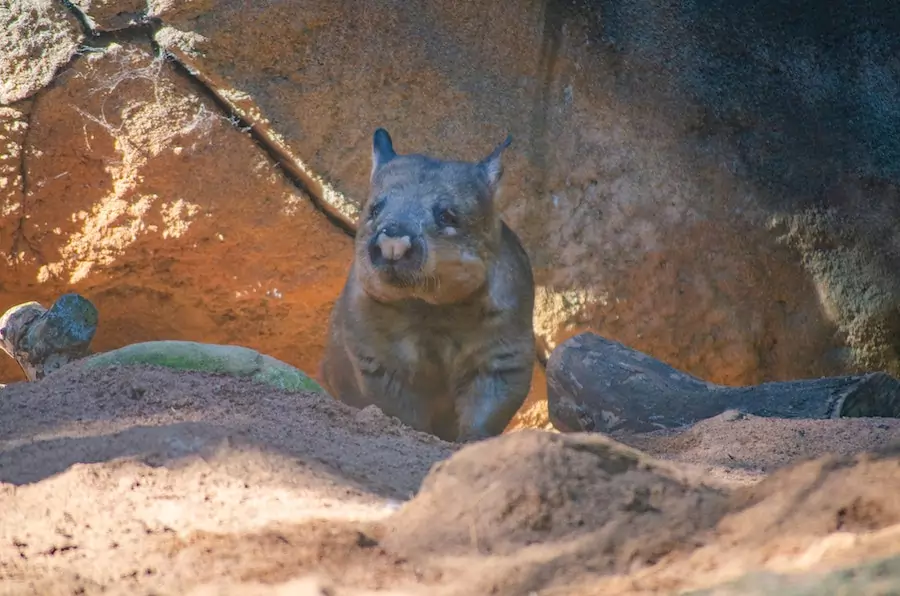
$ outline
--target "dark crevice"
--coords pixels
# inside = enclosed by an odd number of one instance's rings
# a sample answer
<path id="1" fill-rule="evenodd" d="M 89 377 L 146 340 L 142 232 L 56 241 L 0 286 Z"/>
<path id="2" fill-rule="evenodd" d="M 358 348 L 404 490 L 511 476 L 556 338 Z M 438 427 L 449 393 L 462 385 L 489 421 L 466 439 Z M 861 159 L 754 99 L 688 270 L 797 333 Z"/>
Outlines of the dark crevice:
<path id="1" fill-rule="evenodd" d="M 157 57 L 162 57 L 165 51 L 159 44 L 156 38 L 156 33 L 163 25 L 161 19 L 155 17 L 147 19 L 149 30 L 148 35 L 152 52 Z"/>
<path id="2" fill-rule="evenodd" d="M 247 131 L 254 143 L 278 165 L 284 176 L 294 184 L 308 199 L 315 209 L 325 216 L 327 220 L 352 238 L 355 234 L 353 227 L 330 209 L 322 198 L 315 193 L 303 179 L 292 172 L 292 164 L 286 164 L 281 152 L 261 133 L 253 123 L 249 122 L 238 113 L 209 86 L 173 55 L 161 48 L 156 40 L 156 32 L 164 25 L 161 19 L 144 16 L 141 22 L 126 28 L 109 31 L 103 31 L 95 28 L 90 18 L 69 0 L 59 0 L 82 26 L 86 38 L 85 47 L 104 47 L 112 43 L 144 42 L 148 40 L 154 55 L 165 60 L 172 65 L 174 70 L 186 79 L 197 92 L 211 101 L 240 129 Z M 77 56 L 66 66 L 73 63 Z"/>
<path id="3" fill-rule="evenodd" d="M 155 45 L 153 24 L 153 20 L 145 16 L 137 23 L 121 29 L 105 30 L 96 28 L 92 25 L 93 21 L 75 5 L 69 0 L 60 0 L 73 17 L 80 23 L 86 40 L 82 43 L 82 47 L 93 48 L 100 48 L 105 47 L 112 43 L 128 43 L 137 41 L 142 42 L 149 38 L 151 45 Z"/>
<path id="4" fill-rule="evenodd" d="M 64 6 L 80 24 L 85 35 L 89 37 L 97 36 L 98 32 L 91 26 L 91 19 L 69 0 L 61 0 L 61 2 Z"/>
<path id="5" fill-rule="evenodd" d="M 532 145 L 531 158 L 538 166 L 539 178 L 536 182 L 536 196 L 544 197 L 547 192 L 547 181 L 548 161 L 551 154 L 549 136 L 552 117 L 554 78 L 556 73 L 563 36 L 563 17 L 555 2 L 546 0 L 543 3 L 543 17 L 539 72 L 542 76 L 541 83 L 534 96 L 531 114 Z"/>
<path id="6" fill-rule="evenodd" d="M 25 130 L 21 140 L 19 162 L 19 172 L 21 192 L 20 210 L 18 221 L 12 235 L 11 253 L 10 257 L 14 265 L 18 267 L 20 250 L 23 244 L 28 248 L 41 263 L 46 263 L 39 249 L 31 240 L 26 233 L 25 228 L 28 212 L 29 179 L 26 155 L 32 124 L 33 104 L 28 110 L 25 122 Z"/>
<path id="7" fill-rule="evenodd" d="M 153 33 L 153 29 L 150 22 L 143 22 L 124 29 L 120 29 L 109 31 L 100 31 L 90 34 L 82 45 L 88 48 L 104 48 L 113 43 L 123 44 L 132 43 L 146 43 L 150 41 L 151 46 L 155 45 L 152 37 Z"/>
<path id="8" fill-rule="evenodd" d="M 319 212 L 332 224 L 349 236 L 354 238 L 356 231 L 352 226 L 327 207 L 327 203 L 319 196 L 311 190 L 308 184 L 299 176 L 292 172 L 293 165 L 287 163 L 279 150 L 259 131 L 257 126 L 243 117 L 236 111 L 208 85 L 192 73 L 189 68 L 170 53 L 165 52 L 166 61 L 172 64 L 174 70 L 186 78 L 196 90 L 211 101 L 242 131 L 246 131 L 255 144 L 278 165 L 283 175 L 297 187 L 309 200 L 315 209 Z"/>

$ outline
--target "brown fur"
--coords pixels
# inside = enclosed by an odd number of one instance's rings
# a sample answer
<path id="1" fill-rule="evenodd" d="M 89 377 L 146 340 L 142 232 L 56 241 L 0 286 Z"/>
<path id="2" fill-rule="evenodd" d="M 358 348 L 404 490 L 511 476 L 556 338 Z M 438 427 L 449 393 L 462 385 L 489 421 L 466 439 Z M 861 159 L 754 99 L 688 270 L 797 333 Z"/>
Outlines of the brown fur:
<path id="1" fill-rule="evenodd" d="M 373 139 L 373 163 L 370 192 L 356 233 L 355 256 L 345 286 L 331 314 L 328 343 L 320 371 L 321 384 L 337 399 L 358 407 L 374 404 L 412 427 L 449 440 L 467 441 L 499 434 L 524 401 L 529 390 L 534 356 L 533 327 L 534 286 L 530 261 L 515 234 L 504 224 L 494 206 L 502 173 L 500 157 L 509 140 L 480 162 L 445 161 L 415 154 L 397 156 L 387 133 L 379 128 Z M 378 239 L 387 237 L 392 246 L 411 246 L 398 261 L 385 260 Z"/>

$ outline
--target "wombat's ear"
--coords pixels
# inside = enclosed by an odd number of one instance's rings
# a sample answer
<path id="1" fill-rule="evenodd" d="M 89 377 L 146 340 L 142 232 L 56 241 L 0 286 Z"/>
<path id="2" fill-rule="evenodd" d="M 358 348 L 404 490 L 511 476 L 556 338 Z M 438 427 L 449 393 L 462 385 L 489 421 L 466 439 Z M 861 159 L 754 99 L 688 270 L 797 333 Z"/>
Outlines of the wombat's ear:
<path id="1" fill-rule="evenodd" d="M 478 165 L 485 176 L 492 193 L 496 191 L 503 174 L 503 169 L 501 156 L 504 150 L 509 147 L 512 141 L 511 135 L 508 135 L 506 139 L 497 146 L 490 155 L 483 159 Z"/>
<path id="2" fill-rule="evenodd" d="M 372 165 L 371 174 L 374 178 L 375 173 L 385 164 L 396 156 L 389 133 L 383 128 L 377 128 L 373 134 Z"/>

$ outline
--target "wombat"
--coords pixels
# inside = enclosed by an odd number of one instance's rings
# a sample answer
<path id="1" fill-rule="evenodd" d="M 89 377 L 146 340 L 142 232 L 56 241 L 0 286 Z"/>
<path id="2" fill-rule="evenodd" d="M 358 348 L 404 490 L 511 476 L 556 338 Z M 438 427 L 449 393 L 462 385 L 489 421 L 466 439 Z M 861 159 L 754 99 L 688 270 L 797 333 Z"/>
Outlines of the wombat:
<path id="1" fill-rule="evenodd" d="M 534 284 L 530 260 L 515 233 L 502 221 L 495 205 L 503 172 L 501 155 L 511 142 L 510 136 L 479 162 L 447 161 L 419 154 L 396 154 L 389 132 L 380 127 L 373 133 L 370 190 L 355 236 L 355 254 L 344 287 L 331 313 L 329 335 L 319 377 L 328 394 L 359 409 L 372 404 L 411 427 L 449 441 L 468 442 L 500 434 L 523 403 L 530 388 L 535 352 L 533 328 Z"/>

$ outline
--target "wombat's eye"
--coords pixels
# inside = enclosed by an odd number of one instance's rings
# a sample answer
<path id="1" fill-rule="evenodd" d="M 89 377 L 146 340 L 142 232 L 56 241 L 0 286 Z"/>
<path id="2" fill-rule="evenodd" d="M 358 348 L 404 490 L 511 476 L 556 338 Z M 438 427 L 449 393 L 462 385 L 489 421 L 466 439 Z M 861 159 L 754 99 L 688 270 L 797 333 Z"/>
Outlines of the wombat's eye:
<path id="1" fill-rule="evenodd" d="M 373 204 L 370 210 L 369 215 L 369 219 L 371 220 L 375 219 L 382 210 L 384 206 L 386 199 L 384 198 L 380 198 Z"/>
<path id="2" fill-rule="evenodd" d="M 457 217 L 454 211 L 448 208 L 440 207 L 436 207 L 435 210 L 434 215 L 436 223 L 441 227 L 455 227 L 458 223 Z"/>

